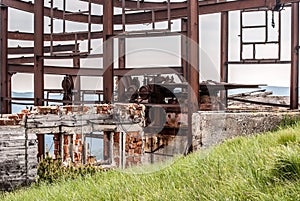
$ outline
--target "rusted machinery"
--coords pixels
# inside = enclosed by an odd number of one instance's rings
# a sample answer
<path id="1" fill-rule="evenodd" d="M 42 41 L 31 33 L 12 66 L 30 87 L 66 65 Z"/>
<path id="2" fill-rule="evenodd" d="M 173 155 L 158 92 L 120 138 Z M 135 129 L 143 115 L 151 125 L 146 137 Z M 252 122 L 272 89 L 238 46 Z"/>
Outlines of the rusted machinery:
<path id="1" fill-rule="evenodd" d="M 62 82 L 63 96 L 63 101 L 68 101 L 72 102 L 73 98 L 73 94 L 72 90 L 74 89 L 74 84 L 73 80 L 71 76 L 65 76 Z"/>

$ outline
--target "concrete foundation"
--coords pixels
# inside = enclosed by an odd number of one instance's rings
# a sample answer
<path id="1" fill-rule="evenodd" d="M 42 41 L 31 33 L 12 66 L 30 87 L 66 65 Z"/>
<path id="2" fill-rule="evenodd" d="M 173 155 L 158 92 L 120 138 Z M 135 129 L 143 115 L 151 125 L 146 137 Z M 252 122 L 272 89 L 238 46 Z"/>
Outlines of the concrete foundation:
<path id="1" fill-rule="evenodd" d="M 222 142 L 227 139 L 233 138 L 239 136 L 244 136 L 273 130 L 277 128 L 280 123 L 284 118 L 293 117 L 300 117 L 299 111 L 257 111 L 242 111 L 240 112 L 200 112 L 193 114 L 193 150 L 197 150 L 204 147 L 207 147 L 218 144 Z"/>

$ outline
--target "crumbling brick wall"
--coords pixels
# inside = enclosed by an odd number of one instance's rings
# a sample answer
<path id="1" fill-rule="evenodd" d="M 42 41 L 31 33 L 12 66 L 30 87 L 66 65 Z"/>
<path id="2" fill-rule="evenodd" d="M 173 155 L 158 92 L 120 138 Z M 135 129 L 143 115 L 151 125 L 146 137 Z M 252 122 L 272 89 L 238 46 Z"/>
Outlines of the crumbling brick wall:
<path id="1" fill-rule="evenodd" d="M 134 132 L 130 132 L 122 133 L 118 132 L 114 133 L 114 137 L 113 150 L 114 160 L 116 167 L 129 167 L 138 165 L 142 163 L 144 154 L 143 143 L 142 133 L 140 132 Z M 123 143 L 123 145 L 120 144 Z"/>

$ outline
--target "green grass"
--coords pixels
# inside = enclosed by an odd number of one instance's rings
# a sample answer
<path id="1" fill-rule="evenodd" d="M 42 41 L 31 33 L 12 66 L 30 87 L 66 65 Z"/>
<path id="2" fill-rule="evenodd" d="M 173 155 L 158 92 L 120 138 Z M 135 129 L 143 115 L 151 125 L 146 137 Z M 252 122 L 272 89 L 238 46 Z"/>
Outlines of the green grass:
<path id="1" fill-rule="evenodd" d="M 281 201 L 284 200 L 300 200 L 300 125 L 297 123 L 294 125 L 280 130 L 246 138 L 242 137 L 227 141 L 220 145 L 210 149 L 197 152 L 185 157 L 178 157 L 175 162 L 169 166 L 153 173 L 145 174 L 132 174 L 116 171 L 100 172 L 93 176 L 51 184 L 42 184 L 3 195 L 2 200 L 71 200 L 178 200 L 182 201 L 191 200 L 275 200 Z"/>

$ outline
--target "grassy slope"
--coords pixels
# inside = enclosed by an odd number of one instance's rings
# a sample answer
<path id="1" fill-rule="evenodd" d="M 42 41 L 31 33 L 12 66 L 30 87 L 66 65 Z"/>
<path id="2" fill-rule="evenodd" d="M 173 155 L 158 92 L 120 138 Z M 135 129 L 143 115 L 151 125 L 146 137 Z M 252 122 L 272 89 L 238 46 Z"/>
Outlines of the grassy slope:
<path id="1" fill-rule="evenodd" d="M 34 187 L 5 195 L 2 200 L 44 200 L 181 200 L 179 201 L 191 200 L 300 200 L 300 181 L 299 177 L 300 171 L 300 125 L 297 125 L 293 128 L 288 128 L 272 133 L 246 138 L 241 137 L 228 141 L 221 145 L 210 150 L 202 151 L 192 154 L 187 157 L 178 158 L 176 162 L 170 166 L 160 171 L 149 174 L 139 174 L 141 175 L 123 173 L 116 171 L 103 172 L 96 176 L 49 185 L 44 184 L 38 187 Z M 284 159 L 292 164 L 291 169 L 294 174 L 286 174 L 286 177 L 280 177 L 281 171 L 288 171 L 283 168 Z"/>

